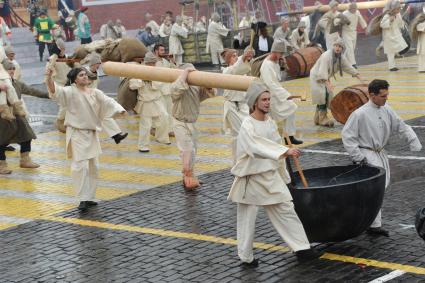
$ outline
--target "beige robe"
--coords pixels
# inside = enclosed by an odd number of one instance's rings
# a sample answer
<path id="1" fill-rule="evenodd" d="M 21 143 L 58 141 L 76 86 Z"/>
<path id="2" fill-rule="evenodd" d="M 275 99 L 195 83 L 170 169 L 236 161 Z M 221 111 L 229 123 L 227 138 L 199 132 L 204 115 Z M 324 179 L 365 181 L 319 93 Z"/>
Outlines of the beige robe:
<path id="1" fill-rule="evenodd" d="M 159 36 L 165 38 L 163 37 L 167 37 L 170 36 L 172 27 L 172 24 L 168 25 L 167 25 L 164 23 L 162 23 L 159 29 Z"/>
<path id="2" fill-rule="evenodd" d="M 393 55 L 403 50 L 408 46 L 404 39 L 401 32 L 401 28 L 403 28 L 404 24 L 400 13 L 398 13 L 395 18 L 395 20 L 391 22 L 389 14 L 385 14 L 380 23 L 380 27 L 382 28 L 382 34 L 384 45 L 384 53 L 388 55 Z"/>
<path id="3" fill-rule="evenodd" d="M 157 85 L 161 92 L 162 96 L 163 103 L 166 111 L 168 115 L 167 128 L 168 126 L 168 132 L 171 132 L 172 128 L 172 108 L 173 104 L 171 96 L 171 84 L 169 83 L 156 82 Z M 172 68 L 177 68 L 174 64 L 163 58 L 155 64 L 159 67 Z"/>
<path id="4" fill-rule="evenodd" d="M 229 194 L 228 199 L 234 202 L 255 205 L 271 205 L 291 201 L 292 197 L 286 185 L 290 180 L 289 175 L 285 168 L 285 163 L 281 156 L 289 149 L 281 144 L 281 140 L 276 123 L 270 117 L 265 121 L 259 121 L 249 116 L 242 124 L 237 140 L 237 161 L 231 170 L 231 174 L 235 175 L 235 179 Z"/>
<path id="5" fill-rule="evenodd" d="M 271 96 L 271 116 L 275 121 L 279 122 L 284 120 L 295 113 L 297 106 L 292 100 L 286 99 L 291 95 L 280 83 L 280 65 L 266 58 L 263 62 L 260 71 L 260 78 L 266 85 L 270 92 Z"/>
<path id="6" fill-rule="evenodd" d="M 208 32 L 206 46 L 206 52 L 211 54 L 211 59 L 212 57 L 213 64 L 218 64 L 220 59 L 221 62 L 223 60 L 219 54 L 224 50 L 223 44 L 222 37 L 226 37 L 229 32 L 229 28 L 228 30 L 222 23 L 218 23 L 213 21 L 212 20 L 208 27 Z"/>
<path id="7" fill-rule="evenodd" d="M 62 106 L 66 108 L 65 125 L 67 127 L 66 136 L 66 146 L 67 156 L 75 161 L 81 161 L 96 158 L 101 154 L 101 150 L 98 133 L 102 128 L 102 119 L 110 117 L 116 117 L 120 114 L 125 113 L 124 108 L 113 99 L 107 96 L 101 91 L 97 89 L 90 89 L 90 94 L 82 93 L 75 85 L 64 87 L 55 85 L 55 93 L 51 93 L 51 97 L 57 101 Z"/>
<path id="8" fill-rule="evenodd" d="M 188 34 L 188 33 L 187 29 L 180 25 L 176 23 L 174 23 L 172 27 L 171 32 L 169 39 L 169 53 L 175 55 L 180 55 L 184 54 L 184 50 L 183 48 L 179 37 L 187 38 Z"/>
<path id="9" fill-rule="evenodd" d="M 160 26 L 155 22 L 157 21 L 151 20 L 146 24 L 146 27 L 150 27 L 151 28 L 151 32 L 153 36 L 158 36 L 159 32 L 159 30 Z"/>
<path id="10" fill-rule="evenodd" d="M 283 31 L 282 26 L 278 27 L 274 33 L 273 38 L 276 42 L 276 40 L 285 42 L 286 46 L 291 46 L 291 39 L 290 41 L 291 31 L 290 29 L 289 26 L 287 31 Z"/>
<path id="11" fill-rule="evenodd" d="M 334 93 L 329 93 L 328 100 L 326 104 L 326 87 L 325 82 L 331 78 L 334 74 L 332 71 L 332 60 L 333 48 L 323 53 L 316 62 L 310 72 L 310 82 L 312 101 L 313 104 L 320 105 L 329 104 L 333 97 Z M 355 76 L 359 74 L 357 70 L 349 63 L 346 57 L 342 54 L 341 62 L 341 66 L 343 71 L 353 76 Z M 337 74 L 339 71 L 339 66 L 335 63 L 334 70 Z"/>
<path id="12" fill-rule="evenodd" d="M 310 45 L 310 39 L 309 41 L 308 33 L 305 32 L 301 35 L 299 34 L 298 29 L 294 29 L 291 36 L 290 41 L 291 41 L 291 45 L 296 49 L 306 48 L 309 43 Z"/>
<path id="13" fill-rule="evenodd" d="M 115 40 L 122 37 L 118 36 L 120 35 L 120 30 L 115 26 L 111 27 L 107 25 L 109 24 L 105 24 L 101 26 L 100 31 L 100 35 L 103 40 L 108 39 Z"/>
<path id="14" fill-rule="evenodd" d="M 425 71 L 425 22 L 423 22 L 418 24 L 417 24 L 416 28 L 418 32 L 417 48 L 418 60 L 418 71 Z"/>
<path id="15" fill-rule="evenodd" d="M 150 117 L 156 117 L 166 115 L 166 111 L 163 103 L 161 98 L 162 94 L 156 82 L 147 81 L 143 81 L 139 79 L 130 79 L 129 86 L 131 90 L 138 90 L 138 101 L 134 109 L 135 111 L 143 116 Z"/>
<path id="16" fill-rule="evenodd" d="M 333 44 L 333 38 L 330 32 L 332 21 L 335 19 L 339 12 L 335 12 L 329 11 L 323 15 L 320 19 L 317 24 L 319 27 L 323 29 L 325 36 L 326 43 L 326 47 L 327 49 L 331 49 Z"/>
<path id="17" fill-rule="evenodd" d="M 360 23 L 361 28 L 365 29 L 367 26 L 367 24 L 360 12 L 357 9 L 356 13 L 352 13 L 348 10 L 343 12 L 343 14 L 350 22 L 350 24 L 342 26 L 342 38 L 344 41 L 346 49 L 345 54 L 348 60 L 351 65 L 356 65 L 355 55 L 355 51 L 357 38 L 357 27 Z"/>

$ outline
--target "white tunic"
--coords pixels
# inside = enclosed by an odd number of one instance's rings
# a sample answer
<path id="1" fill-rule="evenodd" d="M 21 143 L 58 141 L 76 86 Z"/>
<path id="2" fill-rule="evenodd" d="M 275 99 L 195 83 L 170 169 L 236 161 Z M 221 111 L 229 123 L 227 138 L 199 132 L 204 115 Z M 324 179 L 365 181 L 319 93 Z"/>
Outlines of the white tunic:
<path id="1" fill-rule="evenodd" d="M 67 127 L 66 134 L 66 149 L 68 157 L 76 161 L 85 160 L 98 157 L 101 153 L 101 149 L 98 134 L 102 129 L 102 121 L 106 118 L 114 117 L 125 112 L 124 108 L 113 99 L 107 96 L 101 91 L 97 89 L 89 89 L 89 93 L 82 93 L 75 85 L 64 87 L 56 85 L 55 92 L 50 96 L 57 101 L 61 107 L 66 108 L 65 125 Z"/>
<path id="2" fill-rule="evenodd" d="M 296 49 L 306 48 L 307 46 L 310 42 L 308 35 L 308 34 L 305 30 L 302 35 L 299 34 L 298 29 L 294 29 L 291 36 L 291 45 Z"/>
<path id="3" fill-rule="evenodd" d="M 285 167 L 285 162 L 281 156 L 289 149 L 281 144 L 281 140 L 276 123 L 270 117 L 265 121 L 258 121 L 249 115 L 242 124 L 237 140 L 237 161 L 231 172 L 235 178 L 228 197 L 231 201 L 240 203 L 258 205 L 270 205 L 292 200 L 291 194 L 285 184 L 291 182 Z"/>
<path id="4" fill-rule="evenodd" d="M 416 28 L 418 32 L 417 50 L 417 54 L 421 55 L 425 55 L 425 22 L 423 22 L 418 24 L 417 24 Z"/>
<path id="5" fill-rule="evenodd" d="M 402 36 L 401 29 L 404 25 L 403 21 L 401 17 L 400 13 L 398 13 L 393 21 L 391 22 L 389 14 L 384 15 L 380 23 L 380 27 L 382 28 L 382 33 L 384 45 L 384 54 L 395 54 L 403 50 L 407 47 L 407 44 Z"/>
<path id="6" fill-rule="evenodd" d="M 166 25 L 165 23 L 162 23 L 159 29 L 159 33 L 160 37 L 165 37 L 170 36 L 172 27 L 171 23 L 170 25 Z"/>
<path id="7" fill-rule="evenodd" d="M 223 46 L 222 37 L 228 36 L 227 35 L 229 31 L 223 24 L 212 21 L 211 22 L 208 27 L 208 31 L 206 47 L 206 52 L 209 53 L 216 53 L 223 50 Z"/>
<path id="8" fill-rule="evenodd" d="M 359 11 L 356 11 L 356 13 L 352 13 L 348 10 L 343 12 L 343 15 L 348 18 L 351 24 L 346 24 L 342 26 L 342 38 L 346 46 L 346 53 L 347 58 L 351 65 L 356 64 L 355 56 L 355 52 L 357 36 L 357 27 L 359 23 L 363 29 L 367 27 L 367 23 L 366 22 Z"/>
<path id="9" fill-rule="evenodd" d="M 138 101 L 134 109 L 138 113 L 145 117 L 153 117 L 166 116 L 167 112 L 163 103 L 162 99 L 161 84 L 156 82 L 147 81 L 143 81 L 139 79 L 130 79 L 129 84 L 129 89 L 138 91 Z"/>
<path id="10" fill-rule="evenodd" d="M 310 81 L 312 101 L 313 104 L 322 105 L 326 104 L 326 90 L 325 81 L 329 80 L 334 74 L 332 70 L 337 73 L 339 72 L 339 66 L 335 63 L 334 69 L 332 67 L 333 63 L 332 60 L 333 48 L 323 53 L 316 62 L 310 72 Z M 358 71 L 352 67 L 344 55 L 342 55 L 341 60 L 341 66 L 343 71 L 353 76 L 357 75 Z M 333 93 L 329 93 L 328 104 L 333 97 Z"/>
<path id="11" fill-rule="evenodd" d="M 150 20 L 146 25 L 146 27 L 150 27 L 151 28 L 151 32 L 153 36 L 158 36 L 159 32 L 159 28 L 160 28 L 158 24 L 154 20 Z"/>
<path id="12" fill-rule="evenodd" d="M 271 95 L 271 115 L 274 120 L 278 122 L 282 121 L 286 119 L 291 115 L 295 113 L 297 106 L 292 100 L 287 100 L 290 94 L 280 83 L 280 68 L 279 64 L 272 61 L 266 58 L 263 62 L 260 71 L 260 78 L 266 85 Z"/>
<path id="13" fill-rule="evenodd" d="M 171 32 L 169 39 L 169 53 L 172 54 L 176 55 L 180 55 L 184 54 L 184 51 L 180 40 L 179 37 L 187 38 L 188 34 L 188 32 L 186 28 L 176 23 L 174 23 L 172 27 Z"/>
<path id="14" fill-rule="evenodd" d="M 351 114 L 342 131 L 342 140 L 345 148 L 353 160 L 357 162 L 366 158 L 367 162 L 372 165 L 381 167 L 386 170 L 386 186 L 388 186 L 390 179 L 390 170 L 388 158 L 384 148 L 387 144 L 391 134 L 400 134 L 410 146 L 410 151 L 419 151 L 422 147 L 418 138 L 410 126 L 406 125 L 402 119 L 387 105 L 380 107 L 370 101 L 356 110 Z"/>

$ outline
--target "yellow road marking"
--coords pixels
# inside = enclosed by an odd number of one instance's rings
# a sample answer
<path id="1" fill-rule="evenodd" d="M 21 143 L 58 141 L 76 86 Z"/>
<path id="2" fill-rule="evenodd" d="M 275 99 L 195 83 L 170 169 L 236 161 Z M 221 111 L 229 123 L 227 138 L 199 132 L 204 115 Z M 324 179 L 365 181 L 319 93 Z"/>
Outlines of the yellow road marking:
<path id="1" fill-rule="evenodd" d="M 24 199 L 9 197 L 0 197 L 0 215 L 10 216 L 24 218 L 37 219 L 42 216 L 53 215 L 70 209 L 76 206 L 48 200 L 50 201 L 41 201 L 28 199 Z"/>
<path id="2" fill-rule="evenodd" d="M 237 239 L 225 238 L 207 235 L 192 233 L 167 230 L 162 229 L 133 226 L 121 224 L 112 224 L 110 223 L 72 218 L 57 217 L 51 216 L 40 217 L 40 219 L 49 221 L 67 223 L 105 229 L 125 231 L 169 237 L 192 240 L 203 241 L 220 244 L 229 245 L 237 245 Z M 330 260 L 356 264 L 362 264 L 385 269 L 396 270 L 402 270 L 410 273 L 421 274 L 425 274 L 425 268 L 402 264 L 374 260 L 370 259 L 360 258 L 329 253 L 325 253 L 321 258 Z M 254 244 L 254 248 L 273 251 L 290 252 L 289 248 L 284 246 L 279 246 L 265 243 L 255 242 Z"/>
<path id="3" fill-rule="evenodd" d="M 1 222 L 0 223 L 0 230 L 8 229 L 9 228 L 18 226 L 18 224 L 9 223 Z"/>

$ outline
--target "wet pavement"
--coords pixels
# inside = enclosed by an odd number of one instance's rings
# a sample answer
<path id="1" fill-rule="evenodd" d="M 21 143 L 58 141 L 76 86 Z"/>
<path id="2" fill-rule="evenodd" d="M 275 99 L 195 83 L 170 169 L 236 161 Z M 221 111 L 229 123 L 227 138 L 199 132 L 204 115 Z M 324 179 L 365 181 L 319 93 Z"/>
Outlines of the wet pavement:
<path id="1" fill-rule="evenodd" d="M 38 134 L 38 140 L 34 141 L 32 157 L 43 166 L 35 170 L 18 168 L 18 153 L 8 153 L 8 161 L 14 171 L 12 175 L 0 178 L 0 282 L 332 282 L 368 282 L 388 274 L 401 282 L 425 282 L 425 242 L 418 237 L 413 227 L 414 215 L 417 209 L 425 205 L 425 151 L 411 152 L 396 135 L 392 138 L 388 147 L 392 171 L 392 184 L 386 194 L 383 207 L 384 227 L 391 231 L 391 238 L 375 238 L 365 235 L 340 243 L 320 244 L 315 247 L 325 253 L 322 258 L 307 264 L 299 264 L 270 224 L 262 209 L 257 217 L 255 255 L 260 261 L 260 266 L 252 270 L 241 269 L 236 250 L 236 205 L 225 200 L 233 178 L 229 173 L 230 161 L 229 138 L 221 132 L 222 96 L 203 102 L 198 126 L 201 134 L 196 170 L 204 184 L 198 191 L 187 193 L 182 189 L 180 161 L 174 138 L 170 147 L 153 142 L 150 154 L 137 153 L 138 118 L 133 116 L 119 122 L 123 130 L 131 134 L 118 146 L 106 134 L 101 136 L 103 154 L 100 159 L 99 206 L 86 214 L 80 214 L 75 208 L 69 173 L 69 162 L 65 159 L 63 135 L 55 131 L 53 125 L 57 109 L 54 102 L 25 96 L 31 115 L 31 123 Z M 425 107 L 425 82 L 415 69 L 415 56 L 398 62 L 402 70 L 396 73 L 387 72 L 385 63 L 360 67 L 364 78 L 386 78 L 391 84 L 389 102 L 396 112 L 410 123 L 425 145 L 424 111 Z M 305 140 L 301 162 L 304 168 L 349 164 L 350 160 L 344 153 L 340 139 L 341 124 L 330 130 L 312 125 L 314 109 L 310 102 L 298 102 L 297 123 L 299 130 L 298 136 Z M 309 96 L 308 78 L 283 83 L 292 94 Z M 103 78 L 99 87 L 111 96 L 115 96 L 116 78 Z M 357 83 L 352 77 L 337 78 L 337 89 Z"/>

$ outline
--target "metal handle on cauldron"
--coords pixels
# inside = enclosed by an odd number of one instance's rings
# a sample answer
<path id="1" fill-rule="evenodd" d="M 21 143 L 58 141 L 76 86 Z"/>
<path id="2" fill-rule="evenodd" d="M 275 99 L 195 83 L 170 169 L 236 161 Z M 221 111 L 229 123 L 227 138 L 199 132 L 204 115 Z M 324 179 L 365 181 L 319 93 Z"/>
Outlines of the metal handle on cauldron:
<path id="1" fill-rule="evenodd" d="M 301 166 L 297 157 L 293 156 L 292 158 L 293 158 L 295 165 L 296 168 L 300 176 L 300 178 L 302 182 L 304 187 L 306 188 L 308 187 L 308 183 L 305 177 Z M 293 146 L 292 142 L 291 142 L 287 133 L 285 131 L 283 134 L 288 144 L 289 148 L 292 148 Z"/>

